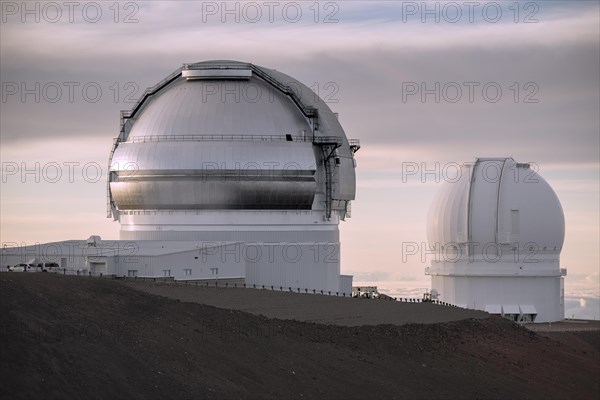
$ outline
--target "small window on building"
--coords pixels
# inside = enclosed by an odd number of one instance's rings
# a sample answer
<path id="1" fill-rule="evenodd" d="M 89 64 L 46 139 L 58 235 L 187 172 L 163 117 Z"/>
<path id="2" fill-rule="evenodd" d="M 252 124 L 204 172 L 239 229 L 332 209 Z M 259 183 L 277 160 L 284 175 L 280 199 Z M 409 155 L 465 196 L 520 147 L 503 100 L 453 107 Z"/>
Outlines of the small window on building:
<path id="1" fill-rule="evenodd" d="M 136 277 L 138 273 L 138 270 L 128 270 L 128 277 Z"/>
<path id="2" fill-rule="evenodd" d="M 219 268 L 210 268 L 212 274 L 214 275 L 218 275 L 218 272 Z"/>
<path id="3" fill-rule="evenodd" d="M 517 209 L 512 209 L 511 212 L 511 233 L 514 234 L 519 234 L 520 232 L 519 214 L 519 210 Z"/>
<path id="4" fill-rule="evenodd" d="M 163 276 L 171 276 L 171 270 L 163 270 Z"/>
<path id="5" fill-rule="evenodd" d="M 186 276 L 191 276 L 192 274 L 192 270 L 190 269 L 184 269 L 184 272 Z"/>

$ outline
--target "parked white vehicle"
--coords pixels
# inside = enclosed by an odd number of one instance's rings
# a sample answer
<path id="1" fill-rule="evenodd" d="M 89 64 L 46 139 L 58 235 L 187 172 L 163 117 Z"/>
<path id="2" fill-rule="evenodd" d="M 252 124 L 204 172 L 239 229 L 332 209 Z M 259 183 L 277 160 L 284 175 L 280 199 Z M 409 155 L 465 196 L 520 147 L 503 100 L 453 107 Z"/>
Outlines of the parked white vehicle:
<path id="1" fill-rule="evenodd" d="M 32 264 L 31 264 L 19 263 L 21 264 L 17 264 L 14 266 L 9 266 L 7 267 L 7 271 L 12 272 L 35 272 L 36 270 L 36 266 Z"/>
<path id="2" fill-rule="evenodd" d="M 38 270 L 40 270 L 43 272 L 58 272 L 59 270 L 59 265 L 55 262 L 48 262 L 44 263 L 38 264 Z"/>

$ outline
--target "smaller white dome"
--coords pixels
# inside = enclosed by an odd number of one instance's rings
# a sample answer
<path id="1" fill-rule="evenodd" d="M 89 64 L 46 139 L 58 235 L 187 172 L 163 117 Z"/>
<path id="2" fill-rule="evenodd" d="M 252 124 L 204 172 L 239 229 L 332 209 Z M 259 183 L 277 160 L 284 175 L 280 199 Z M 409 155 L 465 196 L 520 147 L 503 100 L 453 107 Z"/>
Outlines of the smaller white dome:
<path id="1" fill-rule="evenodd" d="M 565 230 L 564 214 L 557 196 L 547 182 L 526 164 L 517 163 L 511 158 L 479 158 L 473 163 L 464 164 L 461 169 L 461 177 L 454 182 L 445 182 L 436 196 L 429 210 L 428 219 L 428 241 L 430 247 L 452 246 L 476 243 L 476 247 L 481 248 L 487 244 L 524 248 L 534 246 L 538 252 L 559 254 L 563 245 Z"/>

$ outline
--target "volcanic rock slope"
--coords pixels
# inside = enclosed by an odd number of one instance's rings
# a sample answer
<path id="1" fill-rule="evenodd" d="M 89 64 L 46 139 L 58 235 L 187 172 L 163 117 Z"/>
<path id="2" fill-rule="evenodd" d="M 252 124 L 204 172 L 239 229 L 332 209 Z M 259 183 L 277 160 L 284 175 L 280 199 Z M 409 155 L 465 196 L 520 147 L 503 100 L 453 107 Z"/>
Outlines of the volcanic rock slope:
<path id="1" fill-rule="evenodd" d="M 373 324 L 378 321 L 356 311 L 356 300 L 297 294 L 285 299 L 273 292 L 250 289 L 186 288 L 211 292 L 183 294 L 180 287 L 161 288 L 145 283 L 146 289 L 114 280 L 38 273 L 0 273 L 0 372 L 0 398 L 110 399 L 285 398 L 572 398 L 599 398 L 599 368 L 598 331 L 581 338 L 574 332 L 548 337 L 532 332 L 500 318 L 477 314 L 435 320 L 445 307 L 422 304 L 421 312 L 411 304 L 395 303 L 394 313 L 413 315 L 384 325 L 358 325 L 336 321 L 361 319 Z M 308 313 L 304 321 L 270 318 L 258 314 L 273 315 L 283 301 L 283 316 L 294 317 L 294 302 L 302 309 L 314 308 L 317 297 L 321 299 L 322 309 L 337 310 L 332 317 L 324 313 Z M 231 294 L 245 290 L 243 296 L 261 296 L 260 300 L 244 299 L 250 312 L 239 311 L 246 306 L 232 306 Z M 222 297 L 225 309 L 200 303 L 203 296 L 215 303 Z M 431 317 L 418 323 L 411 323 L 422 312 Z M 347 301 L 346 305 L 330 306 L 329 301 Z M 340 307 L 352 310 L 350 314 L 339 311 Z"/>

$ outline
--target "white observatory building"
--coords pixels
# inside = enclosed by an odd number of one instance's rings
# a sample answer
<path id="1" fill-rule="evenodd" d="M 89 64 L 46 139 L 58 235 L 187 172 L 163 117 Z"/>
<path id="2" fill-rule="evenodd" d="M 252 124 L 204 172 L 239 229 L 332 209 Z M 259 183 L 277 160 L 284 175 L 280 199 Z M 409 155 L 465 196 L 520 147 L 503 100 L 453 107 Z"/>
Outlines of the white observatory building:
<path id="1" fill-rule="evenodd" d="M 351 295 L 352 276 L 340 274 L 339 222 L 350 216 L 350 203 L 355 197 L 355 153 L 360 147 L 357 140 L 348 140 L 336 114 L 309 88 L 295 79 L 278 71 L 247 63 L 231 61 L 208 61 L 185 65 L 145 92 L 130 111 L 121 113 L 121 128 L 110 153 L 107 195 L 108 216 L 120 222 L 120 241 L 106 241 L 94 236 L 87 240 L 68 241 L 3 250 L 3 266 L 35 258 L 39 262 L 52 258 L 62 269 L 119 276 L 154 277 L 171 277 L 176 280 L 215 281 L 280 290 Z"/>
<path id="2" fill-rule="evenodd" d="M 222 260 L 239 258 L 244 265 L 245 283 L 281 287 L 306 288 L 351 293 L 351 277 L 340 277 L 339 246 L 339 222 L 350 215 L 350 201 L 355 198 L 355 166 L 354 153 L 359 147 L 358 141 L 348 141 L 336 115 L 310 88 L 280 72 L 247 63 L 228 61 L 211 61 L 185 65 L 147 91 L 131 111 L 122 114 L 121 131 L 111 152 L 108 194 L 108 213 L 121 223 L 120 240 L 180 241 L 224 246 Z M 340 289 L 340 279 L 344 280 L 345 290 Z"/>
<path id="3" fill-rule="evenodd" d="M 425 272 L 431 276 L 431 291 L 441 301 L 462 307 L 482 310 L 503 316 L 517 322 L 549 322 L 562 320 L 564 316 L 564 277 L 567 269 L 560 268 L 560 256 L 565 234 L 565 223 L 562 207 L 553 189 L 527 164 L 517 163 L 511 158 L 479 158 L 475 162 L 462 165 L 460 178 L 453 182 L 445 182 L 430 207 L 427 228 L 429 248 L 434 250 L 435 258 Z"/>

